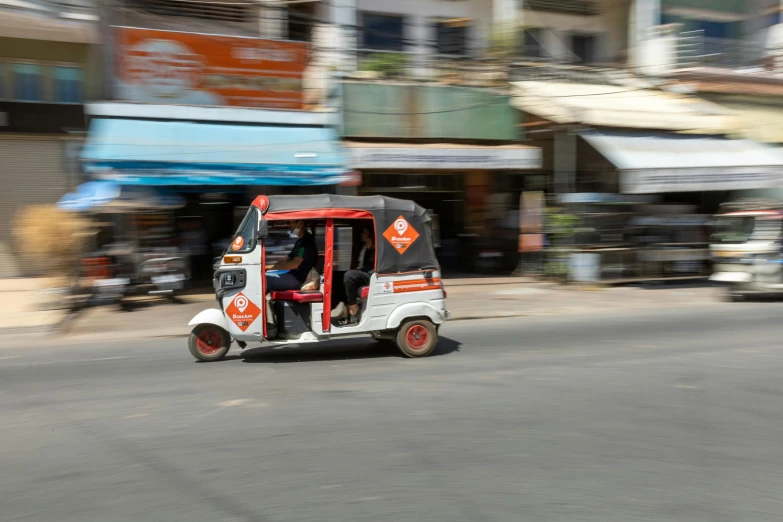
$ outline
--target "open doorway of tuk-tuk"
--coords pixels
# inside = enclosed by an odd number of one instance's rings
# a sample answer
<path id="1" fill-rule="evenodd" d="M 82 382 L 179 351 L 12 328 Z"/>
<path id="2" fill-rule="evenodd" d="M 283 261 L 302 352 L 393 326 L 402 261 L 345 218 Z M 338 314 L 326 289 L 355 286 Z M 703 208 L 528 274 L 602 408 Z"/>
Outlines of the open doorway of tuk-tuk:
<path id="1" fill-rule="evenodd" d="M 323 293 L 324 323 L 320 317 L 309 318 L 313 329 L 325 331 L 350 324 L 351 314 L 357 320 L 365 310 L 365 303 L 360 291 L 368 285 L 376 264 L 374 223 L 372 219 L 304 220 L 306 232 L 313 234 L 318 254 L 313 270 L 318 273 L 301 281 L 300 291 Z M 268 237 L 264 240 L 265 250 L 264 264 L 269 267 L 284 259 L 291 253 L 298 238 L 291 231 L 291 222 L 282 221 L 269 221 Z M 292 325 L 301 323 L 301 317 L 309 312 L 309 306 L 302 307 L 290 302 L 276 302 L 273 307 L 280 334 L 286 335 L 299 332 L 291 332 Z"/>

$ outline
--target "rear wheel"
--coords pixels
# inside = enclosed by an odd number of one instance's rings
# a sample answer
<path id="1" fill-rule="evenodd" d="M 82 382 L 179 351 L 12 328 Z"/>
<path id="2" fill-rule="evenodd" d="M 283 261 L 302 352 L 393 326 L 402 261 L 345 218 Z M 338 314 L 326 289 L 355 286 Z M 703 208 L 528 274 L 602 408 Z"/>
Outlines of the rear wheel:
<path id="1" fill-rule="evenodd" d="M 728 288 L 726 294 L 726 300 L 730 302 L 741 302 L 745 300 L 745 295 L 741 292 L 740 292 L 733 288 Z"/>
<path id="2" fill-rule="evenodd" d="M 230 336 L 225 330 L 217 326 L 209 324 L 196 326 L 190 334 L 188 343 L 191 354 L 199 361 L 208 362 L 216 361 L 222 359 L 228 352 L 230 348 Z"/>
<path id="3" fill-rule="evenodd" d="M 438 335 L 437 330 L 434 324 L 428 320 L 422 319 L 416 319 L 404 323 L 397 334 L 397 346 L 406 357 L 424 357 L 430 355 L 437 344 Z"/>

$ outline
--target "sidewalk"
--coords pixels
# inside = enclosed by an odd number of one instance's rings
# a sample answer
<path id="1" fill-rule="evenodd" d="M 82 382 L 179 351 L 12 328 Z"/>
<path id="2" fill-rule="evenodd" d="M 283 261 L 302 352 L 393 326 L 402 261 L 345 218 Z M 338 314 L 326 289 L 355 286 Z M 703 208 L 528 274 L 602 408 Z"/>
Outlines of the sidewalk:
<path id="1" fill-rule="evenodd" d="M 11 279 L 0 279 L 0 330 L 5 334 L 10 334 L 42 331 L 59 322 L 64 315 L 62 311 L 45 309 L 44 305 L 47 301 L 59 299 L 56 295 L 46 293 L 46 289 L 51 286 L 50 280 L 42 278 L 13 278 Z"/>
<path id="2" fill-rule="evenodd" d="M 514 277 L 502 278 L 474 278 L 452 279 L 443 281 L 448 294 L 447 303 L 453 321 L 531 316 L 552 316 L 609 312 L 616 313 L 633 310 L 669 308 L 687 306 L 708 306 L 721 304 L 717 289 L 709 287 L 644 289 L 636 287 L 616 287 L 594 288 L 566 287 Z M 203 309 L 217 306 L 213 293 L 200 293 L 182 297 L 180 305 L 162 299 L 140 298 L 131 311 L 121 311 L 117 306 L 93 308 L 82 312 L 69 322 L 66 331 L 53 329 L 66 315 L 60 311 L 43 312 L 35 308 L 43 303 L 40 291 L 29 291 L 30 280 L 11 284 L 0 284 L 0 292 L 6 304 L 0 327 L 5 334 L 32 333 L 60 338 L 98 337 L 108 339 L 185 336 L 190 333 L 189 320 Z"/>

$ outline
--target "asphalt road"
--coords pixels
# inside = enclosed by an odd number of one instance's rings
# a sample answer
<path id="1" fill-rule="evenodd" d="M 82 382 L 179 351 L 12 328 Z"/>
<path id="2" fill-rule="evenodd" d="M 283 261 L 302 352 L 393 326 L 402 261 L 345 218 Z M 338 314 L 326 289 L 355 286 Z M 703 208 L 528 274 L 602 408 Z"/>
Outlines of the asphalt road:
<path id="1" fill-rule="evenodd" d="M 182 339 L 83 345 L 30 343 L 0 347 L 0 521 L 15 521 L 271 521 L 515 521 L 780 521 L 783 517 L 783 361 L 781 303 L 743 303 L 703 309 L 683 309 L 635 315 L 468 321 L 445 325 L 437 357 L 409 361 L 366 341 L 273 351 L 253 350 L 220 363 L 198 364 L 191 359 Z"/>

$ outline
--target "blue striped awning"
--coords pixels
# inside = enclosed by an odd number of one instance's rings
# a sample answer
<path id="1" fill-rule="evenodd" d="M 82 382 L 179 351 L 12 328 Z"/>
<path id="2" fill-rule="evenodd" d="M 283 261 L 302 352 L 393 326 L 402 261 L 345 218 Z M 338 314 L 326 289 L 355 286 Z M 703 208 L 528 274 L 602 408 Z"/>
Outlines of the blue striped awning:
<path id="1" fill-rule="evenodd" d="M 214 185 L 325 185 L 338 184 L 349 179 L 346 157 L 342 151 L 339 138 L 333 129 L 318 127 L 282 127 L 236 124 L 226 124 L 106 118 L 97 118 L 92 121 L 88 140 L 81 157 L 87 172 L 98 178 L 115 180 L 123 184 L 163 186 Z"/>

